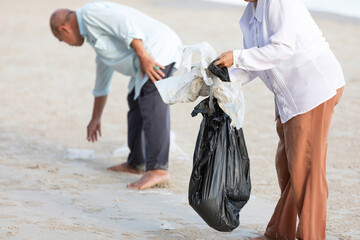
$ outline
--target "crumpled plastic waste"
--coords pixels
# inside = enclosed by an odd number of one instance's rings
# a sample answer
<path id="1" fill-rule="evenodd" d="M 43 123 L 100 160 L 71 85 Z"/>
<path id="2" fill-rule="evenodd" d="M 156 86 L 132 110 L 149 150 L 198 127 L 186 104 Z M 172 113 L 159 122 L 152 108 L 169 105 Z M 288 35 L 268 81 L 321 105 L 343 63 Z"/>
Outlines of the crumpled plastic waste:
<path id="1" fill-rule="evenodd" d="M 68 148 L 67 150 L 68 154 L 66 157 L 67 159 L 72 160 L 94 160 L 95 156 L 95 154 L 94 150 L 88 149 L 82 149 L 72 148 Z"/>
<path id="2" fill-rule="evenodd" d="M 155 84 L 164 102 L 168 104 L 194 102 L 199 96 L 204 97 L 208 96 L 217 98 L 218 103 L 220 107 L 231 119 L 231 125 L 239 129 L 241 128 L 244 120 L 245 107 L 243 95 L 241 89 L 242 81 L 234 82 L 223 82 L 214 74 L 209 71 L 208 67 L 214 60 L 217 56 L 216 51 L 206 41 L 195 45 L 184 46 L 183 53 L 182 65 L 184 69 L 181 74 L 156 82 Z M 200 61 L 192 64 L 193 53 L 200 53 Z M 213 109 L 212 105 L 210 108 Z"/>

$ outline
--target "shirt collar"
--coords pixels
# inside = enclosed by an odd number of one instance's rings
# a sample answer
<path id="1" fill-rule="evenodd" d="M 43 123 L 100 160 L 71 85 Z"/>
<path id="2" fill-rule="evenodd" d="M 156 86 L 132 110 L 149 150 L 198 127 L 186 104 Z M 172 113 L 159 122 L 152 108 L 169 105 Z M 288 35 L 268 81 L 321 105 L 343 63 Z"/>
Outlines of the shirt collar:
<path id="1" fill-rule="evenodd" d="M 83 20 L 81 16 L 82 15 L 81 13 L 81 9 L 77 9 L 79 10 L 76 10 L 76 16 L 79 28 L 80 34 L 84 37 L 88 36 L 87 35 L 87 31 L 84 24 Z"/>
<path id="2" fill-rule="evenodd" d="M 253 13 L 250 19 L 250 22 L 248 23 L 252 24 L 255 19 L 259 22 L 262 22 L 263 18 L 263 12 L 265 5 L 265 0 L 259 0 L 257 1 L 257 5 L 256 9 L 254 3 L 250 3 L 252 6 L 252 11 Z"/>

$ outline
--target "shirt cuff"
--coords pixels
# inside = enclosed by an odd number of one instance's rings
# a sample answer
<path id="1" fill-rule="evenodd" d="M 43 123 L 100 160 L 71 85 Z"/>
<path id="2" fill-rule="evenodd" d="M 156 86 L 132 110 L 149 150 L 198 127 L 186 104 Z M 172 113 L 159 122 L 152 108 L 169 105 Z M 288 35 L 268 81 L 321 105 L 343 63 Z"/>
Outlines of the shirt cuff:
<path id="1" fill-rule="evenodd" d="M 139 39 L 143 41 L 144 41 L 144 37 L 145 38 L 143 34 L 141 33 L 130 33 L 126 38 L 125 40 L 127 48 L 130 49 L 131 49 L 131 44 L 134 39 Z"/>
<path id="2" fill-rule="evenodd" d="M 240 85 L 243 85 L 247 83 L 252 80 L 252 79 L 250 75 L 247 71 L 244 70 L 239 68 L 234 68 L 233 66 L 229 68 L 228 69 L 229 77 L 231 82 L 238 82 L 242 84 Z"/>
<path id="3" fill-rule="evenodd" d="M 110 89 L 101 90 L 99 91 L 95 89 L 93 91 L 93 96 L 95 97 L 99 97 L 104 96 L 109 94 L 110 90 Z"/>
<path id="4" fill-rule="evenodd" d="M 233 50 L 233 67 L 235 68 L 239 68 L 241 65 L 242 50 Z"/>

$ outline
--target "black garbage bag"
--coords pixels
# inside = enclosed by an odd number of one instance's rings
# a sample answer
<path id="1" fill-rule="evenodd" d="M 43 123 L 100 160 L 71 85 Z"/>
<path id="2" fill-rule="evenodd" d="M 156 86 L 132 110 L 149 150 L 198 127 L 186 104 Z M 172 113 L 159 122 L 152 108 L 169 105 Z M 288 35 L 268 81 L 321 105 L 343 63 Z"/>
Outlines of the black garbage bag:
<path id="1" fill-rule="evenodd" d="M 249 199 L 251 188 L 249 159 L 246 147 L 242 129 L 237 130 L 231 126 L 231 119 L 218 105 L 216 99 L 213 99 L 213 108 L 209 107 L 210 98 L 207 98 L 198 104 L 192 112 L 193 117 L 200 113 L 204 116 L 199 131 L 194 153 L 193 164 L 193 168 L 190 180 L 188 197 L 190 205 L 203 219 L 209 226 L 217 230 L 226 232 L 231 231 L 239 226 L 239 212 Z M 214 63 L 217 59 L 208 66 L 208 70 L 223 81 L 230 82 L 228 71 L 226 67 L 221 68 L 217 67 Z"/>
<path id="2" fill-rule="evenodd" d="M 225 67 L 220 68 L 214 64 L 215 62 L 219 60 L 220 59 L 215 59 L 217 60 L 212 61 L 207 68 L 211 73 L 218 77 L 223 81 L 226 82 L 230 82 L 230 78 L 228 73 L 228 69 Z"/>
<path id="3" fill-rule="evenodd" d="M 239 226 L 239 212 L 247 202 L 250 196 L 251 187 L 249 163 L 249 159 L 246 147 L 242 129 L 237 130 L 230 125 L 231 121 L 228 115 L 224 113 L 217 103 L 216 99 L 214 99 L 215 112 L 211 113 L 209 107 L 209 97 L 198 104 L 192 113 L 192 117 L 200 113 L 204 116 L 199 131 L 194 154 L 192 171 L 189 186 L 188 199 L 191 206 L 202 218 L 209 226 L 219 231 L 228 232 Z"/>

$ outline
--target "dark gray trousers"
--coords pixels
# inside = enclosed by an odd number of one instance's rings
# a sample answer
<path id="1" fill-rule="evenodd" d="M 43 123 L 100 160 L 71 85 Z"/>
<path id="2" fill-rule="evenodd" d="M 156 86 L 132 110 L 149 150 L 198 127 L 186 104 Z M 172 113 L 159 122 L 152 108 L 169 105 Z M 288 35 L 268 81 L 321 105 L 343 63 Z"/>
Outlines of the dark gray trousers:
<path id="1" fill-rule="evenodd" d="M 168 166 L 170 139 L 170 113 L 169 106 L 163 102 L 159 93 L 154 83 L 149 79 L 141 89 L 140 96 L 134 101 L 134 89 L 127 97 L 129 107 L 128 118 L 128 144 L 130 151 L 127 163 L 132 166 L 139 169 L 144 169 L 144 165 L 147 172 L 149 170 L 159 169 L 166 170 Z M 166 78 L 172 76 L 174 64 L 169 64 L 164 71 Z"/>

